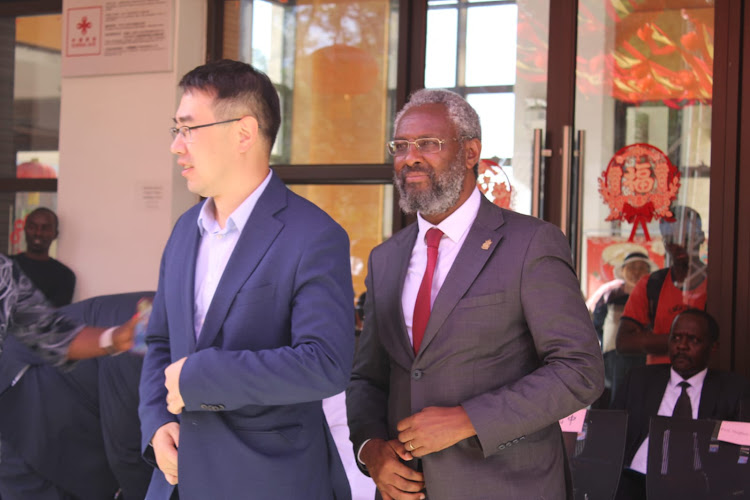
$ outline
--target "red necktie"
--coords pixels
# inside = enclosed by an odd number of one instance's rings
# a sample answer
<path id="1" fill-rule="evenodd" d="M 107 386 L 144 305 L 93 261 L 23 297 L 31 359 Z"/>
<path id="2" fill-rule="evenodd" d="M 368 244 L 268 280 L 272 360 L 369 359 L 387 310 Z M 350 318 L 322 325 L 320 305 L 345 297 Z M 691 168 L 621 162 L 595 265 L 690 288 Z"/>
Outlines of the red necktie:
<path id="1" fill-rule="evenodd" d="M 438 247 L 444 232 L 434 227 L 427 231 L 425 239 L 427 247 L 427 264 L 423 278 L 416 299 L 412 324 L 412 332 L 414 353 L 417 354 L 419 350 L 429 318 L 431 309 L 431 293 L 433 277 L 438 256 Z"/>

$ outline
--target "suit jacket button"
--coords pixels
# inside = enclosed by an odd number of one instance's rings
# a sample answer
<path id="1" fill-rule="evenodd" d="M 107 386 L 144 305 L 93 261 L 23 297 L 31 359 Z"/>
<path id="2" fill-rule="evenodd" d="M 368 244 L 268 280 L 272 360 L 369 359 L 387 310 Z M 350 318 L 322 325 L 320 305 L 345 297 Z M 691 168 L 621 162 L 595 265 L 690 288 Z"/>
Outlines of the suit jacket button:
<path id="1" fill-rule="evenodd" d="M 215 406 L 215 410 L 220 411 L 218 410 L 222 410 L 226 407 L 222 404 L 220 404 Z"/>
<path id="2" fill-rule="evenodd" d="M 418 380 L 422 378 L 423 374 L 422 370 L 417 370 L 419 369 L 412 371 L 412 379 L 414 380 Z"/>
<path id="3" fill-rule="evenodd" d="M 498 449 L 503 450 L 506 446 L 503 444 L 502 444 L 498 446 Z"/>
<path id="4" fill-rule="evenodd" d="M 517 438 L 512 441 L 513 444 L 517 444 L 519 441 L 519 439 Z"/>
<path id="5" fill-rule="evenodd" d="M 201 409 L 206 410 L 210 410 L 209 405 L 205 404 L 202 404 L 200 405 Z"/>

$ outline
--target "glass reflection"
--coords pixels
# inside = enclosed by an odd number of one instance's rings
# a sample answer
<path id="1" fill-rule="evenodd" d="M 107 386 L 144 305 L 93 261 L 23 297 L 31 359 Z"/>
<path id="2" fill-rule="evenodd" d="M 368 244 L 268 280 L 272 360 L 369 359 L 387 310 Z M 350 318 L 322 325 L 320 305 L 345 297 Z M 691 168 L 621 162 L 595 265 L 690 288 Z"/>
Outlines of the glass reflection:
<path id="1" fill-rule="evenodd" d="M 389 185 L 289 185 L 291 190 L 311 201 L 325 211 L 346 230 L 351 242 L 351 266 L 353 283 L 356 297 L 365 291 L 364 281 L 367 271 L 367 262 L 371 250 L 390 236 L 393 204 L 393 186 Z"/>
<path id="2" fill-rule="evenodd" d="M 336 1 L 299 0 L 290 5 L 267 1 L 241 2 L 225 2 L 224 56 L 247 61 L 268 73 L 278 90 L 282 101 L 282 131 L 272 154 L 272 163 L 313 164 L 382 163 L 386 161 L 383 144 L 386 139 L 391 117 L 392 73 L 396 56 L 397 2 L 392 0 Z"/>

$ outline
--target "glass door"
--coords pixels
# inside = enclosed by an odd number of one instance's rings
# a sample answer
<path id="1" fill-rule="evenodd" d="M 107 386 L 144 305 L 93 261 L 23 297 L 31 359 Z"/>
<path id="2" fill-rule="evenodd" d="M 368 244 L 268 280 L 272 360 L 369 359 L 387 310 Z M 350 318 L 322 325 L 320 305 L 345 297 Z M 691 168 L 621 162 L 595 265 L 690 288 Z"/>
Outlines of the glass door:
<path id="1" fill-rule="evenodd" d="M 482 126 L 482 160 L 479 167 L 478 185 L 488 198 L 498 205 L 528 214 L 539 215 L 540 199 L 541 155 L 533 155 L 534 146 L 540 151 L 545 126 L 547 103 L 547 71 L 549 0 L 488 1 L 466 0 L 428 0 L 425 81 L 425 88 L 446 88 L 463 95 L 479 114 Z"/>
<path id="2" fill-rule="evenodd" d="M 714 10 L 712 3 L 704 0 L 650 0 L 632 2 L 581 0 L 579 4 L 576 69 L 575 127 L 568 221 L 571 240 L 577 252 L 583 292 L 589 297 L 602 285 L 616 278 L 615 273 L 627 255 L 634 252 L 645 253 L 658 268 L 672 265 L 663 237 L 671 226 L 658 222 L 691 217 L 693 229 L 703 232 L 698 258 L 705 264 L 707 258 L 713 66 Z"/>

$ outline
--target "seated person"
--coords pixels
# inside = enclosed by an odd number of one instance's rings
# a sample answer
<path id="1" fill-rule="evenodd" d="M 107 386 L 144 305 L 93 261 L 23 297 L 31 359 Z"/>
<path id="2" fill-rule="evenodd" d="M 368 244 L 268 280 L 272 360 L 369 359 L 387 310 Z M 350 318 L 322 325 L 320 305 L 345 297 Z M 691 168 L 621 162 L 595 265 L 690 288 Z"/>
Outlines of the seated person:
<path id="1" fill-rule="evenodd" d="M 0 446 L 2 456 L 0 463 L 0 496 L 4 500 L 29 500 L 110 499 L 120 489 L 120 500 L 143 499 L 153 470 L 140 456 L 140 428 L 137 413 L 138 396 L 137 389 L 143 357 L 129 353 L 123 355 L 79 362 L 70 370 L 62 372 L 47 364 L 12 336 L 7 341 L 0 362 Z M 97 297 L 65 307 L 58 311 L 71 320 L 106 327 L 125 321 L 132 316 L 140 297 L 153 296 L 153 291 Z"/>
<path id="2" fill-rule="evenodd" d="M 58 219 L 56 214 L 48 208 L 41 207 L 34 210 L 26 217 L 24 229 L 26 244 L 26 251 L 12 257 L 18 264 L 23 272 L 29 277 L 34 285 L 42 292 L 52 305 L 59 307 L 71 303 L 74 291 L 76 278 L 72 270 L 49 255 L 49 250 L 52 243 L 58 236 Z"/>
<path id="3" fill-rule="evenodd" d="M 638 282 L 657 267 L 644 252 L 632 252 L 626 256 L 621 265 L 614 269 L 616 280 L 602 285 L 587 303 L 593 309 L 592 316 L 594 326 L 601 338 L 605 370 L 605 392 L 603 396 L 610 392 L 609 397 L 604 403 L 605 408 L 616 398 L 616 390 L 632 367 L 645 364 L 645 354 L 622 355 L 616 351 L 616 335 L 622 313 L 628 298 Z"/>
<path id="4" fill-rule="evenodd" d="M 706 267 L 700 258 L 700 247 L 705 238 L 701 226 L 700 216 L 693 208 L 677 206 L 672 209 L 676 219 L 674 222 L 661 221 L 659 225 L 665 249 L 671 260 L 671 266 L 653 273 L 641 279 L 633 290 L 625 306 L 617 333 L 616 346 L 618 352 L 624 354 L 647 354 L 647 364 L 669 363 L 667 335 L 675 317 L 679 312 L 688 308 L 705 309 L 706 299 Z"/>
<path id="5" fill-rule="evenodd" d="M 629 414 L 624 461 L 625 466 L 616 497 L 617 500 L 646 498 L 645 474 L 647 470 L 648 436 L 650 418 L 657 415 L 696 419 L 747 420 L 748 415 L 742 414 L 742 406 L 750 403 L 750 381 L 737 374 L 707 369 L 711 353 L 717 349 L 720 328 L 714 318 L 704 311 L 697 309 L 687 309 L 678 314 L 673 323 L 668 339 L 670 365 L 653 365 L 634 368 L 627 377 L 614 403 L 614 408 L 627 410 Z"/>
<path id="6" fill-rule="evenodd" d="M 0 355 L 5 340 L 10 335 L 32 350 L 46 362 L 54 365 L 68 367 L 72 366 L 71 361 L 101 356 L 125 351 L 131 348 L 134 342 L 134 329 L 138 319 L 137 314 L 118 327 L 113 327 L 106 329 L 87 326 L 74 322 L 52 309 L 42 294 L 12 260 L 0 253 Z M 1 393 L 6 387 L 0 387 Z"/>

